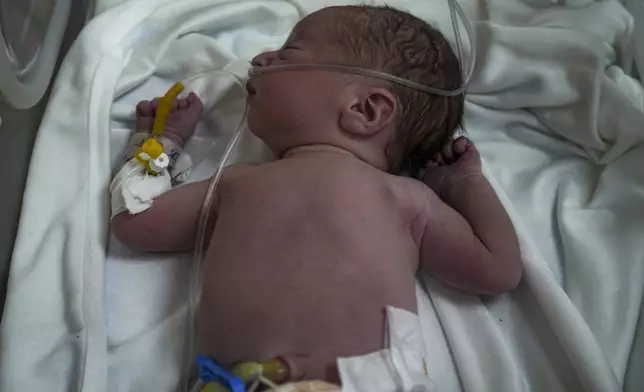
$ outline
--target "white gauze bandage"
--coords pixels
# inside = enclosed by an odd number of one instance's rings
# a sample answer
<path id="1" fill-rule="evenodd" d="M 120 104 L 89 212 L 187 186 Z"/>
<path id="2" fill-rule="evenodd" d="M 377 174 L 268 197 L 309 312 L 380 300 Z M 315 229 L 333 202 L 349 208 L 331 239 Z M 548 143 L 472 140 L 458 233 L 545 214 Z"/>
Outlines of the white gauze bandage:
<path id="1" fill-rule="evenodd" d="M 387 306 L 387 336 L 384 350 L 361 356 L 342 358 L 338 358 L 337 362 L 342 384 L 342 392 L 389 392 L 393 391 L 408 392 L 429 392 L 435 390 L 435 386 L 427 375 L 427 365 L 425 361 L 425 345 L 420 324 L 420 320 L 417 315 L 408 311 Z"/>
<path id="2" fill-rule="evenodd" d="M 113 179 L 110 185 L 111 203 L 111 217 L 127 210 L 130 214 L 138 214 L 150 208 L 154 198 L 171 189 L 173 184 L 183 182 L 188 177 L 192 162 L 189 155 L 181 152 L 182 148 L 169 138 L 162 136 L 155 138 L 164 146 L 164 153 L 169 159 L 169 166 L 167 170 L 161 170 L 157 176 L 149 174 L 140 162 L 134 158 L 135 153 L 150 136 L 148 132 L 138 132 L 131 137 L 126 150 L 124 163 Z"/>

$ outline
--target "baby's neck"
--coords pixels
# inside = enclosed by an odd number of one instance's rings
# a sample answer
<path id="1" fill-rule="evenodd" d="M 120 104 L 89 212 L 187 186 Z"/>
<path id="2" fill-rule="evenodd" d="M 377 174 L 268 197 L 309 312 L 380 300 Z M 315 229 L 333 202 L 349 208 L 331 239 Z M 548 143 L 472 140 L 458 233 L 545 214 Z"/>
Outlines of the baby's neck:
<path id="1" fill-rule="evenodd" d="M 380 170 L 386 171 L 386 159 L 384 157 L 370 157 L 366 154 L 359 154 L 340 147 L 328 144 L 314 144 L 310 145 L 307 145 L 295 147 L 288 150 L 282 155 L 282 159 L 288 159 L 298 157 L 308 156 L 314 154 L 326 154 L 324 155 L 335 154 L 351 158 L 363 162 Z"/>

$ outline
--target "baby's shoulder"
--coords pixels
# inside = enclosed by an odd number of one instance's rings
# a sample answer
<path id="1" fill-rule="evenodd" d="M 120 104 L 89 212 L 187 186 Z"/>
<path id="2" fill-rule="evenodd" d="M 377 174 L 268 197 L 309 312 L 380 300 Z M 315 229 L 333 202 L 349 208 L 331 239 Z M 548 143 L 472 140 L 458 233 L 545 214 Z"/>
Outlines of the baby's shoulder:
<path id="1" fill-rule="evenodd" d="M 427 208 L 428 205 L 432 203 L 439 202 L 440 198 L 425 184 L 415 179 L 407 177 L 388 174 L 385 174 L 385 180 L 390 188 L 400 206 L 406 209 L 419 210 Z"/>
<path id="2" fill-rule="evenodd" d="M 218 183 L 216 193 L 224 193 L 228 191 L 236 184 L 242 179 L 252 172 L 256 169 L 258 165 L 241 163 L 243 164 L 235 164 L 225 167 L 222 173 Z"/>
<path id="3" fill-rule="evenodd" d="M 233 180 L 246 174 L 250 172 L 258 166 L 254 164 L 238 163 L 240 164 L 235 164 L 225 167 L 222 173 L 221 181 L 228 181 Z"/>

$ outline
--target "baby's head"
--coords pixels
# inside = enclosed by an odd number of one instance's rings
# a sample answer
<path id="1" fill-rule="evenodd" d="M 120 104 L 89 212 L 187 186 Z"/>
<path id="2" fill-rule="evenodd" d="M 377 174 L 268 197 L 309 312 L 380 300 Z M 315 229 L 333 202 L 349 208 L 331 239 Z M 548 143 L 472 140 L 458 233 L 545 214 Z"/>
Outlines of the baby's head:
<path id="1" fill-rule="evenodd" d="M 250 106 L 249 123 L 251 131 L 261 138 L 278 154 L 298 146 L 316 144 L 330 144 L 346 149 L 392 173 L 399 173 L 411 159 L 426 159 L 434 154 L 454 133 L 463 120 L 464 96 L 445 97 L 428 94 L 384 80 L 345 73 L 306 70 L 268 73 L 252 78 L 249 83 Z M 343 6 L 323 9 L 308 16 L 297 24 L 284 46 L 280 50 L 259 54 L 252 62 L 258 68 L 273 65 L 306 63 L 347 65 L 381 71 L 425 85 L 451 91 L 461 86 L 462 78 L 459 62 L 443 35 L 423 21 L 405 12 L 386 7 L 362 6 Z"/>

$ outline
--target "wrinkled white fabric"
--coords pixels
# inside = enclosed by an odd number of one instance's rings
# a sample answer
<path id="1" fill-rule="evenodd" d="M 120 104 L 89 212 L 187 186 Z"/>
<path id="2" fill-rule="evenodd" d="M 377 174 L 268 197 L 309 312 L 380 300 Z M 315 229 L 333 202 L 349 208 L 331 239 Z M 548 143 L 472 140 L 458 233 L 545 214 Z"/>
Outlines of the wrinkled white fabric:
<path id="1" fill-rule="evenodd" d="M 480 297 L 454 290 L 428 278 L 428 294 L 419 286 L 417 292 L 419 316 L 426 348 L 428 376 L 439 391 L 637 391 L 643 386 L 644 333 L 642 307 L 644 252 L 643 113 L 640 86 L 613 66 L 626 69 L 635 47 L 633 20 L 617 1 L 556 2 L 544 0 L 461 1 L 475 25 L 478 65 L 466 106 L 466 128 L 483 153 L 485 171 L 508 209 L 520 235 L 525 271 L 523 282 L 515 292 L 495 298 Z M 243 111 L 243 94 L 230 79 L 209 72 L 223 68 L 244 75 L 249 59 L 259 51 L 279 47 L 299 17 L 323 5 L 322 1 L 131 0 L 100 15 L 85 29 L 62 64 L 34 149 L 8 285 L 7 300 L 0 329 L 0 391 L 48 390 L 100 392 L 175 391 L 182 357 L 186 297 L 191 256 L 186 254 L 143 254 L 131 252 L 108 235 L 109 183 L 133 128 L 136 102 L 163 94 L 177 80 L 187 78 L 186 88 L 200 94 L 207 109 L 195 137 L 215 142 L 214 151 L 193 174 L 191 180 L 209 176 Z M 444 0 L 394 0 L 387 3 L 412 11 L 452 35 Z M 246 134 L 233 159 L 261 161 L 266 157 L 263 146 Z M 194 157 L 197 162 L 210 144 L 195 143 Z M 51 151 L 60 152 L 52 163 Z"/>

